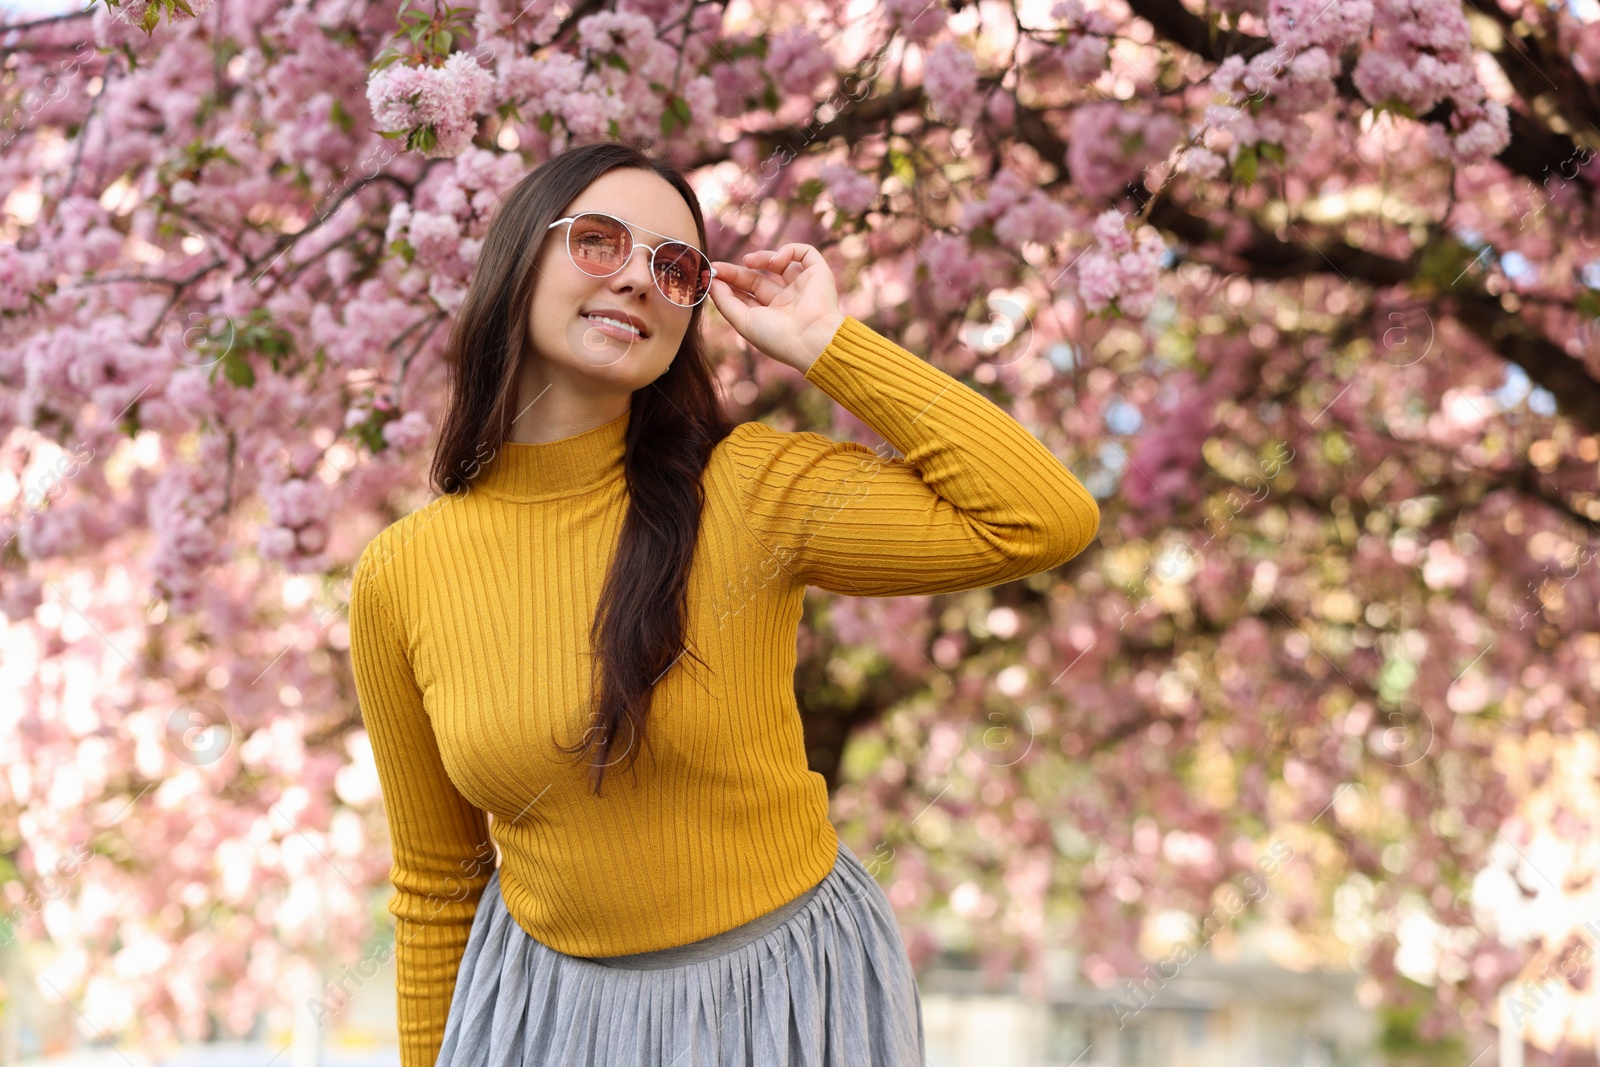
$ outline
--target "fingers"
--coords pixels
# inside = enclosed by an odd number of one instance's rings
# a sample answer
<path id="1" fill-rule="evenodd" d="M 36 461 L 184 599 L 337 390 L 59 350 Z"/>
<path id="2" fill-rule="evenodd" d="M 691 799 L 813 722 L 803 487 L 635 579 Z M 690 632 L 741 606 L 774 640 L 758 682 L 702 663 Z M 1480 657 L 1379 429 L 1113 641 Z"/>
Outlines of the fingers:
<path id="1" fill-rule="evenodd" d="M 821 254 L 815 247 L 808 244 L 794 242 L 782 246 L 775 251 L 763 250 L 747 254 L 744 258 L 747 264 L 780 273 L 791 263 L 797 263 L 804 269 L 821 260 Z"/>
<path id="2" fill-rule="evenodd" d="M 780 288 L 770 276 L 757 270 L 732 264 L 717 263 L 717 265 L 718 274 L 713 284 L 717 281 L 726 281 L 731 287 L 745 292 L 762 305 L 769 304 Z"/>
<path id="3" fill-rule="evenodd" d="M 716 280 L 725 280 L 731 285 L 748 290 L 757 282 L 766 277 L 763 273 L 745 266 L 718 261 L 714 264 L 717 271 Z"/>
<path id="4" fill-rule="evenodd" d="M 743 259 L 747 266 L 770 271 L 789 277 L 788 269 L 792 266 L 797 267 L 797 273 L 823 262 L 820 252 L 813 246 L 801 243 L 789 243 L 776 250 L 760 250 L 746 254 Z"/>
<path id="5" fill-rule="evenodd" d="M 787 287 L 796 282 L 810 267 L 823 263 L 821 255 L 813 246 L 792 242 L 776 250 L 759 250 L 743 255 L 743 265 L 722 261 L 715 261 L 717 276 L 712 283 L 725 282 L 730 296 L 736 291 L 750 299 L 740 301 L 741 308 L 753 305 L 768 306 Z"/>
<path id="6" fill-rule="evenodd" d="M 747 288 L 751 285 L 764 279 L 771 279 L 776 272 L 760 268 L 760 264 L 753 264 L 749 262 L 752 257 L 746 256 L 746 265 L 715 263 L 719 277 L 726 275 L 737 284 Z"/>
<path id="7" fill-rule="evenodd" d="M 723 279 L 719 269 L 719 275 L 711 281 L 709 294 L 720 311 L 733 322 L 733 316 L 727 315 L 730 308 L 735 309 L 738 315 L 748 311 L 750 305 L 737 290 Z"/>

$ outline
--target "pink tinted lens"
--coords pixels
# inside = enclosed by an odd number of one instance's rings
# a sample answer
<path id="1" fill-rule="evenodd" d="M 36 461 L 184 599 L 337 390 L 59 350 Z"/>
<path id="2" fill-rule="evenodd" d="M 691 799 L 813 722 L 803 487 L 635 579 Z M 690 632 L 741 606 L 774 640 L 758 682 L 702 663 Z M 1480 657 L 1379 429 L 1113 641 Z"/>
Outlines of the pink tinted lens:
<path id="1" fill-rule="evenodd" d="M 587 273 L 597 276 L 605 276 L 618 271 L 631 250 L 631 237 L 627 228 L 618 220 L 600 214 L 582 214 L 570 224 L 568 238 L 570 252 L 575 263 Z"/>
<path id="2" fill-rule="evenodd" d="M 630 231 L 622 221 L 603 214 L 581 214 L 570 224 L 568 238 L 570 252 L 575 263 L 587 273 L 596 276 L 609 276 L 622 268 L 633 248 Z M 679 242 L 668 241 L 658 246 L 652 259 L 652 274 L 659 289 L 670 301 L 683 306 L 691 306 L 703 299 L 709 289 L 711 270 L 710 261 L 694 247 Z"/>
<path id="3" fill-rule="evenodd" d="M 670 301 L 683 306 L 691 306 L 703 299 L 710 285 L 710 263 L 702 253 L 690 246 L 677 242 L 667 242 L 657 248 L 652 265 L 656 283 Z"/>

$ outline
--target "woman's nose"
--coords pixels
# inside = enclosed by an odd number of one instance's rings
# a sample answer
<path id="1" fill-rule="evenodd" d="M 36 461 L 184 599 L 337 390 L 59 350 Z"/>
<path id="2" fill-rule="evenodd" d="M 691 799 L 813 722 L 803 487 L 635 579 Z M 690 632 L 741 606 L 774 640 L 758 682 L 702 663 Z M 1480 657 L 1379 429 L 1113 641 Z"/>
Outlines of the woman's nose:
<path id="1" fill-rule="evenodd" d="M 648 249 L 635 244 L 630 251 L 629 255 L 622 268 L 611 280 L 614 288 L 630 287 L 636 290 L 647 289 L 653 285 L 649 264 L 653 253 Z"/>

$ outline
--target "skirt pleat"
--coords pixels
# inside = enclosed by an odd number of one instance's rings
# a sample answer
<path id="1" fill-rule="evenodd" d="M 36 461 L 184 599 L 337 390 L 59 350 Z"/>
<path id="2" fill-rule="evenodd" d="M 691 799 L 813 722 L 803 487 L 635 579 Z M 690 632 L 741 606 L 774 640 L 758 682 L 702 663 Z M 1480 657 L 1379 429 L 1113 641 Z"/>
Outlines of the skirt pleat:
<path id="1" fill-rule="evenodd" d="M 461 963 L 436 1067 L 924 1067 L 924 1036 L 920 995 L 891 904 L 859 859 L 841 840 L 834 867 L 804 904 L 777 927 L 713 958 L 649 969 L 615 967 L 557 952 L 525 933 L 506 911 L 496 869 L 482 895 Z"/>

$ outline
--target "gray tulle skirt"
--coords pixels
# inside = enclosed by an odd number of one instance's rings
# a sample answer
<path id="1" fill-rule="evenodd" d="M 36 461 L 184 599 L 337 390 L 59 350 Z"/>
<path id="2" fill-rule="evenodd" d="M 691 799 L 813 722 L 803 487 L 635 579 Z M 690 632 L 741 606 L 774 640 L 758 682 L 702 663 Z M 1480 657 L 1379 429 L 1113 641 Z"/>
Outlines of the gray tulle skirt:
<path id="1" fill-rule="evenodd" d="M 557 952 L 527 934 L 510 916 L 501 897 L 498 868 L 482 894 L 458 974 L 437 1067 L 924 1067 L 924 1035 L 919 991 L 890 902 L 856 855 L 841 840 L 833 869 L 819 884 L 784 906 L 739 927 L 690 944 L 629 956 L 586 959 Z"/>

